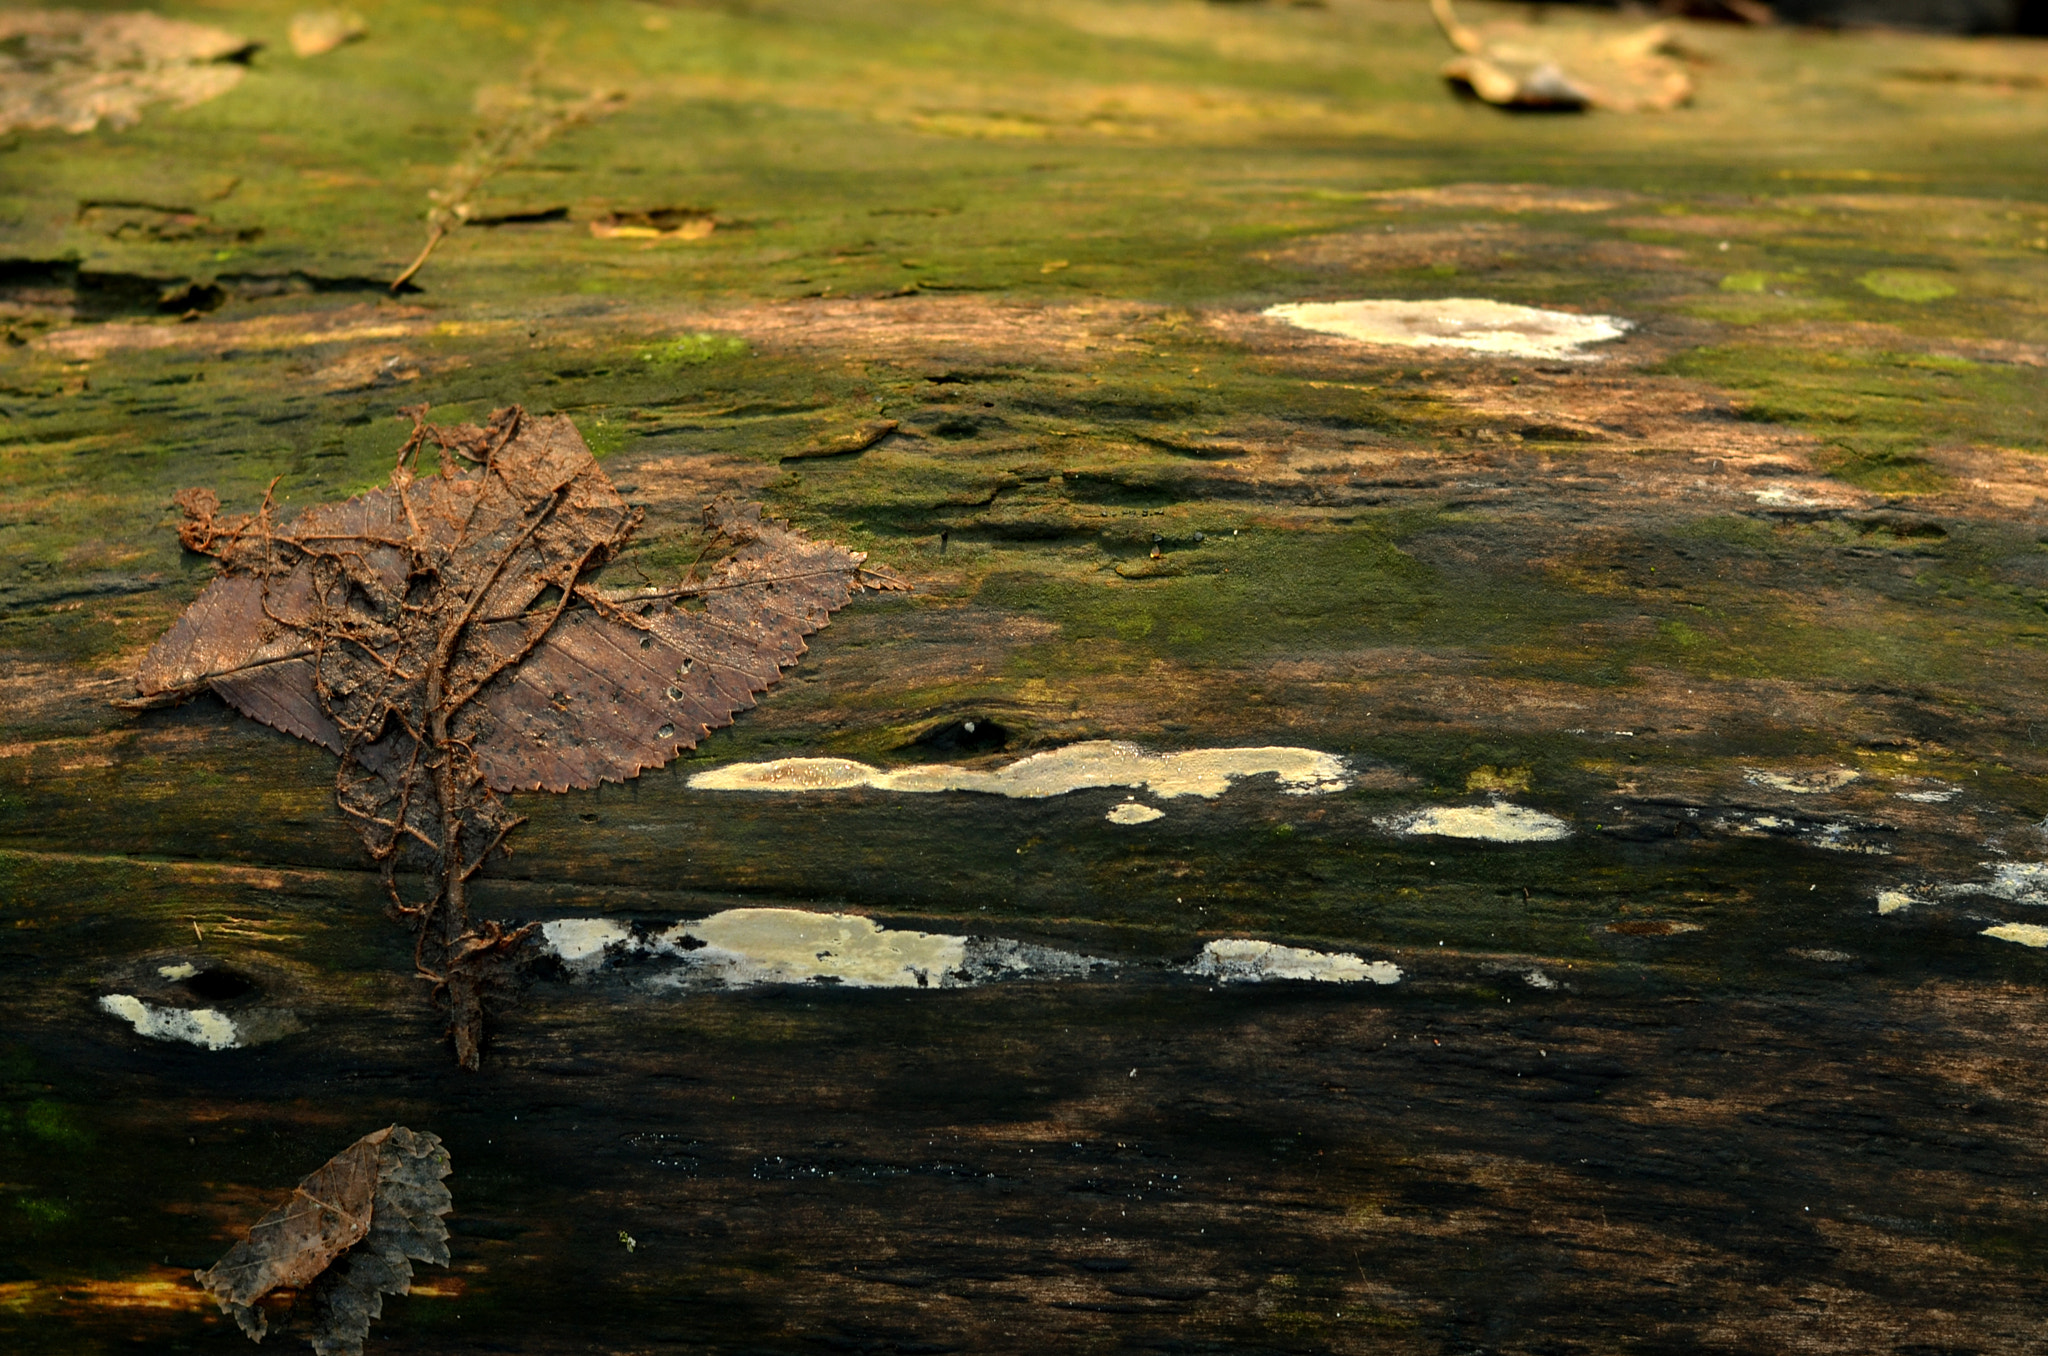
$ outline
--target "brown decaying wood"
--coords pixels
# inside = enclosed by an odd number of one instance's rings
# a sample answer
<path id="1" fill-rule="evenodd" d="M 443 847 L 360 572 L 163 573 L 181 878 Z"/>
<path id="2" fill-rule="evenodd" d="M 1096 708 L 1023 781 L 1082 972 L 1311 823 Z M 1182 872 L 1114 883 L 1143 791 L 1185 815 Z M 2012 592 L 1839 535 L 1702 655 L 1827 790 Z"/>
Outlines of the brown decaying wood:
<path id="1" fill-rule="evenodd" d="M 254 516 L 223 518 L 210 491 L 181 492 L 182 543 L 221 561 L 222 573 L 145 656 L 136 679 L 143 704 L 174 700 L 209 688 L 246 715 L 338 753 L 337 799 L 381 867 L 392 904 L 417 932 L 416 965 L 449 1004 L 458 1062 L 473 1070 L 480 1062 L 483 979 L 529 932 L 468 919 L 467 884 L 518 824 L 499 792 L 587 788 L 660 766 L 747 707 L 805 652 L 804 639 L 862 587 L 902 587 L 858 553 L 813 540 L 723 496 L 704 509 L 708 548 L 723 553 L 708 572 L 667 588 L 606 592 L 592 578 L 629 540 L 641 517 L 621 499 L 566 416 L 531 418 L 516 406 L 495 412 L 486 426 L 434 427 L 419 407 L 387 487 L 280 522 L 269 498 Z M 424 899 L 408 902 L 397 885 L 400 870 L 423 872 L 434 884 Z M 418 475 L 418 454 L 431 442 L 440 452 L 439 474 Z"/>

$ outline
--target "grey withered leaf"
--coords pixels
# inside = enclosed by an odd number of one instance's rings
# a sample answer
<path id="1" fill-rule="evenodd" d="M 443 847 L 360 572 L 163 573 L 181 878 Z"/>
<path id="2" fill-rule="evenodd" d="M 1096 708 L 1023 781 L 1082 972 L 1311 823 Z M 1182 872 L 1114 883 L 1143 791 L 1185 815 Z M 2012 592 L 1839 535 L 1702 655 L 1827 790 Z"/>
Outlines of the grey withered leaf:
<path id="1" fill-rule="evenodd" d="M 447 999 L 458 1062 L 475 1069 L 481 1056 L 481 979 L 526 933 L 468 920 L 467 884 L 519 823 L 497 793 L 595 787 L 663 764 L 745 709 L 806 651 L 804 640 L 861 589 L 903 587 L 856 552 L 811 538 L 725 497 L 705 508 L 707 569 L 667 586 L 607 590 L 595 576 L 640 526 L 565 416 L 533 418 L 515 406 L 495 412 L 486 426 L 430 426 L 420 408 L 387 487 L 282 519 L 268 500 L 255 515 L 225 518 L 211 492 L 183 491 L 181 541 L 221 562 L 221 573 L 142 659 L 137 706 L 163 704 L 209 688 L 242 713 L 338 753 L 337 801 L 383 869 L 392 904 L 418 934 L 417 967 Z M 398 886 L 401 871 L 428 879 L 424 896 L 408 900 Z M 418 453 L 430 442 L 440 451 L 438 474 L 417 474 Z"/>
<path id="2" fill-rule="evenodd" d="M 453 1204 L 443 1180 L 451 1170 L 449 1156 L 436 1136 L 395 1125 L 364 1136 L 300 1182 L 286 1202 L 264 1216 L 216 1265 L 193 1275 L 252 1340 L 261 1341 L 269 1327 L 254 1304 L 275 1289 L 301 1289 L 312 1310 L 310 1341 L 320 1356 L 359 1356 L 370 1323 L 381 1314 L 382 1294 L 409 1292 L 412 1260 L 447 1264 L 445 1216 Z"/>
<path id="3" fill-rule="evenodd" d="M 306 1294 L 312 1308 L 312 1345 L 319 1356 L 360 1356 L 371 1323 L 381 1315 L 384 1295 L 409 1293 L 413 1260 L 448 1265 L 447 1230 L 442 1218 L 452 1207 L 451 1195 L 442 1180 L 451 1170 L 449 1155 L 435 1136 L 393 1127 L 379 1150 L 379 1170 L 371 1226 L 367 1236 L 318 1277 Z"/>

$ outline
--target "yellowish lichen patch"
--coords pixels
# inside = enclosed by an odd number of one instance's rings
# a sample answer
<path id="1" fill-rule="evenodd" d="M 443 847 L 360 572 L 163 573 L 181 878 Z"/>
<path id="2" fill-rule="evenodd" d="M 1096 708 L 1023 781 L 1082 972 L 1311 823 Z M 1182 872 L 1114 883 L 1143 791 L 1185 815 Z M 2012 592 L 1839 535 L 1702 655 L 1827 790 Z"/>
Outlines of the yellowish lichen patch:
<path id="1" fill-rule="evenodd" d="M 2009 941 L 2033 948 L 2048 948 L 2048 927 L 2033 924 L 2007 923 L 1984 929 L 1982 935 Z"/>
<path id="2" fill-rule="evenodd" d="M 1316 794 L 1342 790 L 1350 783 L 1343 760 L 1315 750 L 1282 746 L 1197 750 L 1155 755 L 1123 741 L 1087 741 L 1025 758 L 990 771 L 945 764 L 886 770 L 839 758 L 798 758 L 727 765 L 692 776 L 689 787 L 700 790 L 779 792 L 840 790 L 861 787 L 905 793 L 972 791 L 1023 799 L 1048 798 L 1087 788 L 1118 787 L 1141 788 L 1165 799 L 1189 794 L 1211 799 L 1227 791 L 1235 779 L 1271 773 L 1289 794 Z"/>
<path id="3" fill-rule="evenodd" d="M 1426 835 L 1516 843 L 1560 841 L 1570 836 L 1570 828 L 1563 820 L 1543 812 L 1497 800 L 1488 805 L 1431 807 L 1382 820 L 1383 825 L 1405 835 Z"/>
<path id="4" fill-rule="evenodd" d="M 243 1043 L 235 1022 L 226 1014 L 212 1008 L 186 1009 L 158 1006 L 126 994 L 103 995 L 98 1004 L 103 1011 L 129 1023 L 138 1034 L 152 1039 L 178 1041 L 215 1051 L 236 1048 Z"/>
<path id="5" fill-rule="evenodd" d="M 823 980 L 858 987 L 929 987 L 961 968 L 965 958 L 964 937 L 886 928 L 860 915 L 814 913 L 800 910 L 760 908 L 729 910 L 677 928 L 672 936 L 679 945 L 685 936 L 706 944 L 691 954 L 697 968 L 713 967 L 730 983 L 796 983 Z"/>
<path id="6" fill-rule="evenodd" d="M 1802 773 L 1787 773 L 1751 768 L 1744 771 L 1745 780 L 1754 785 L 1788 793 L 1805 795 L 1831 793 L 1858 779 L 1860 773 L 1850 769 L 1838 768 Z"/>
<path id="7" fill-rule="evenodd" d="M 1292 980 L 1343 983 L 1369 982 L 1383 985 L 1397 982 L 1404 976 L 1399 967 L 1388 961 L 1369 961 L 1351 953 L 1328 953 L 1286 946 L 1254 939 L 1230 938 L 1208 941 L 1189 969 L 1190 973 L 1222 983 Z"/>

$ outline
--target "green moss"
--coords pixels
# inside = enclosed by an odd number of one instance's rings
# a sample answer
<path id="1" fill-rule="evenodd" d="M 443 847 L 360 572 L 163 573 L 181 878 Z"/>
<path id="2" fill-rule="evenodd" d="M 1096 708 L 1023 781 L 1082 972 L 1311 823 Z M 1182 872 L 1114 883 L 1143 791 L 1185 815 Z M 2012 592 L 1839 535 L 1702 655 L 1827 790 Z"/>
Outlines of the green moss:
<path id="1" fill-rule="evenodd" d="M 26 1221 L 31 1228 L 48 1228 L 71 1222 L 74 1212 L 66 1205 L 57 1201 L 33 1196 L 21 1196 L 14 1200 L 13 1207 L 19 1216 Z"/>
<path id="2" fill-rule="evenodd" d="M 76 1109 L 54 1100 L 39 1099 L 30 1103 L 22 1112 L 22 1125 L 27 1134 L 45 1143 L 80 1148 L 91 1142 L 91 1134 L 80 1124 Z"/>
<path id="3" fill-rule="evenodd" d="M 643 350 L 639 355 L 639 360 L 659 368 L 672 368 L 689 365 L 701 365 L 746 356 L 750 350 L 745 340 L 733 335 L 708 332 L 695 332 L 676 337 Z"/>
<path id="4" fill-rule="evenodd" d="M 1954 296 L 1957 290 L 1954 284 L 1938 275 L 1923 270 L 1901 269 L 1880 269 L 1864 273 L 1857 280 L 1864 289 L 1876 295 L 1891 299 L 1917 303 L 1929 302 Z"/>
<path id="5" fill-rule="evenodd" d="M 2048 378 L 2039 369 L 1975 361 L 1955 356 L 1867 349 L 1760 346 L 1705 347 L 1671 361 L 1668 370 L 1710 381 L 1746 394 L 1745 417 L 1787 425 L 1813 434 L 1827 446 L 1824 468 L 1846 480 L 1888 492 L 1927 491 L 1946 484 L 1946 475 L 1927 453 L 1942 444 L 1963 443 L 2048 452 L 2048 427 L 2040 416 L 2048 407 Z"/>

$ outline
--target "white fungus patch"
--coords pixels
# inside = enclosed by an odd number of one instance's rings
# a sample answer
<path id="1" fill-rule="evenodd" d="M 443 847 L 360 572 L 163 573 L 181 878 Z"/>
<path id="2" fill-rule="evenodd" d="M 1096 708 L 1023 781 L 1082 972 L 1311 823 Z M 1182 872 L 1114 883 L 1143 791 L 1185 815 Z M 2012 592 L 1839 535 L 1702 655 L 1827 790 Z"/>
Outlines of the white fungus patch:
<path id="1" fill-rule="evenodd" d="M 775 792 L 823 791 L 864 788 L 904 793 L 971 791 L 1024 799 L 1048 798 L 1083 789 L 1108 787 L 1142 789 L 1166 800 L 1188 794 L 1212 799 L 1228 790 L 1235 779 L 1271 774 L 1288 794 L 1309 795 L 1343 790 L 1350 784 L 1347 766 L 1336 756 L 1305 748 L 1275 747 L 1212 749 L 1153 755 L 1128 742 L 1088 741 L 1027 757 L 997 769 L 981 770 L 943 764 L 885 770 L 841 758 L 792 758 L 766 762 L 731 764 L 692 775 L 687 785 L 696 790 Z"/>
<path id="2" fill-rule="evenodd" d="M 653 960 L 660 967 L 647 977 L 654 987 L 691 989 L 817 983 L 863 988 L 961 988 L 1008 977 L 1077 977 L 1114 967 L 1111 962 L 1021 942 L 889 928 L 863 916 L 776 908 L 733 909 L 657 931 L 643 931 L 606 919 L 561 919 L 542 925 L 541 941 L 578 976 L 590 976 L 609 962 Z"/>
<path id="3" fill-rule="evenodd" d="M 163 979 L 169 981 L 182 981 L 192 978 L 198 974 L 198 966 L 189 962 L 180 962 L 157 967 L 157 973 Z"/>
<path id="4" fill-rule="evenodd" d="M 1940 789 L 1895 792 L 1897 798 L 1911 802 L 1924 803 L 1946 803 L 1961 794 L 1960 788 L 1952 787 L 1945 787 Z"/>
<path id="5" fill-rule="evenodd" d="M 1135 802 L 1124 802 L 1110 809 L 1105 817 L 1109 822 L 1127 826 L 1152 822 L 1164 817 L 1164 812 L 1156 808 Z"/>
<path id="6" fill-rule="evenodd" d="M 1404 977 L 1399 967 L 1388 961 L 1368 961 L 1350 953 L 1326 953 L 1251 939 L 1232 938 L 1208 941 L 1187 972 L 1222 984 L 1279 980 L 1294 980 L 1345 983 L 1367 982 L 1392 985 Z"/>
<path id="7" fill-rule="evenodd" d="M 1530 987 L 1544 991 L 1556 990 L 1559 986 L 1556 980 L 1540 969 L 1531 969 L 1523 974 L 1522 978 Z"/>
<path id="8" fill-rule="evenodd" d="M 1597 356 L 1580 352 L 1585 345 L 1620 338 L 1632 327 L 1631 322 L 1607 315 L 1583 315 L 1473 298 L 1447 298 L 1421 301 L 1375 300 L 1283 304 L 1268 308 L 1263 314 L 1307 330 L 1368 343 L 1408 347 L 1441 347 L 1484 353 L 1548 359 L 1597 360 Z"/>
<path id="9" fill-rule="evenodd" d="M 1381 825 L 1403 835 L 1429 835 L 1500 842 L 1552 842 L 1570 837 L 1570 825 L 1555 816 L 1507 802 L 1497 801 L 1482 806 L 1430 807 L 1381 820 Z"/>
<path id="10" fill-rule="evenodd" d="M 1861 774 L 1855 770 L 1839 768 L 1803 773 L 1783 773 L 1747 767 L 1744 771 L 1745 780 L 1754 785 L 1792 794 L 1809 795 L 1830 793 L 1838 790 L 1859 778 Z"/>
<path id="11" fill-rule="evenodd" d="M 99 1006 L 103 1011 L 130 1024 L 139 1035 L 156 1040 L 180 1041 L 214 1051 L 236 1048 L 244 1042 L 233 1018 L 215 1009 L 186 1009 L 158 1006 L 126 994 L 109 994 L 100 997 Z"/>
<path id="12" fill-rule="evenodd" d="M 1834 949 L 1790 948 L 1787 953 L 1801 959 L 1826 964 L 1841 964 L 1855 960 L 1854 954 Z"/>
<path id="13" fill-rule="evenodd" d="M 1880 915 L 1891 915 L 1907 911 L 1923 902 L 1906 891 L 1893 888 L 1879 890 L 1876 898 L 1877 910 Z"/>
<path id="14" fill-rule="evenodd" d="M 1981 935 L 2008 941 L 2035 948 L 2048 948 L 2048 928 L 2039 925 L 2019 923 L 2007 923 L 1984 929 Z"/>

